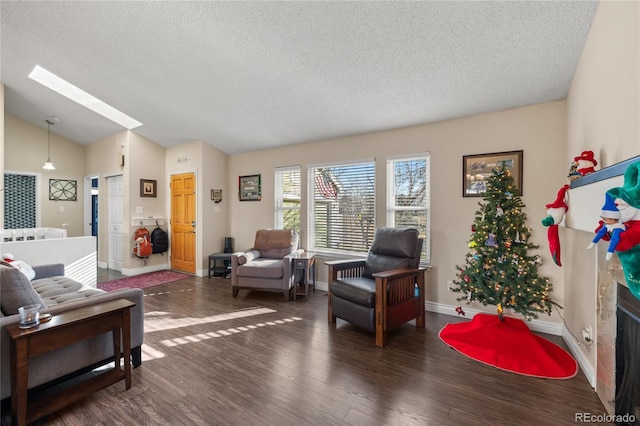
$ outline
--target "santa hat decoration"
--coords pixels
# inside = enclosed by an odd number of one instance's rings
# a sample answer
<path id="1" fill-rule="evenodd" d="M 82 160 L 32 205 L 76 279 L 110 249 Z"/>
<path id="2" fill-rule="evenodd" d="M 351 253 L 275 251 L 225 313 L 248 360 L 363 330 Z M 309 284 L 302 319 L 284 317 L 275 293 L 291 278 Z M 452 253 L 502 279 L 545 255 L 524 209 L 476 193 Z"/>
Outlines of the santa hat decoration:
<path id="1" fill-rule="evenodd" d="M 606 193 L 621 204 L 619 208 L 622 216 L 627 216 L 630 212 L 632 215 L 625 222 L 625 230 L 619 234 L 620 240 L 616 247 L 616 251 L 624 272 L 626 282 L 629 289 L 636 298 L 640 299 L 640 255 L 640 220 L 636 217 L 637 213 L 637 209 L 640 209 L 640 162 L 636 162 L 629 165 L 624 174 L 624 183 L 622 187 L 611 188 Z M 625 211 L 622 208 L 622 203 L 629 204 Z M 621 221 L 626 220 L 623 217 Z"/>
<path id="2" fill-rule="evenodd" d="M 621 214 L 613 198 L 609 194 L 605 194 L 605 203 L 602 208 L 601 214 L 601 218 L 614 219 L 621 219 Z"/>
<path id="3" fill-rule="evenodd" d="M 636 208 L 640 208 L 640 161 L 629 165 L 624 174 L 624 183 L 622 187 L 618 187 L 612 188 L 607 191 L 607 194 L 611 196 L 615 199 L 618 198 L 624 200 L 629 205 Z"/>
<path id="4" fill-rule="evenodd" d="M 592 151 L 583 151 L 580 156 L 575 157 L 574 160 L 576 162 L 581 160 L 586 161 L 592 162 L 593 166 L 597 166 L 597 162 L 594 157 L 594 152 Z"/>
<path id="5" fill-rule="evenodd" d="M 546 205 L 547 210 L 548 209 L 553 208 L 561 208 L 568 209 L 568 206 L 565 201 L 566 193 L 566 192 L 569 188 L 569 184 L 566 184 L 562 187 L 561 187 L 557 194 L 557 197 L 555 201 L 551 203 Z"/>
<path id="6" fill-rule="evenodd" d="M 568 209 L 568 205 L 565 201 L 566 193 L 570 186 L 566 184 L 559 189 L 555 201 L 546 205 L 548 216 L 542 220 L 542 224 L 548 227 L 548 239 L 550 252 L 554 261 L 558 266 L 562 266 L 561 261 L 560 239 L 559 238 L 558 225 L 564 218 L 565 213 Z"/>

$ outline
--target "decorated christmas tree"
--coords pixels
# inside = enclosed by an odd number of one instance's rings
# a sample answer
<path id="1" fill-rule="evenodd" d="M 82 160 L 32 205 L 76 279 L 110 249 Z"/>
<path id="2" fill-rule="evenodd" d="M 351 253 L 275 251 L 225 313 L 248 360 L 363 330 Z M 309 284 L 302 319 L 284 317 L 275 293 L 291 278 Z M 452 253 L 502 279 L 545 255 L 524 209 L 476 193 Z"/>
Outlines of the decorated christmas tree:
<path id="1" fill-rule="evenodd" d="M 501 166 L 493 171 L 487 182 L 487 188 L 471 229 L 472 233 L 468 245 L 471 250 L 466 257 L 466 263 L 463 267 L 457 266 L 458 272 L 452 290 L 465 294 L 456 300 L 477 301 L 485 305 L 496 305 L 499 318 L 503 320 L 503 311 L 508 308 L 523 315 L 526 320 L 537 318 L 539 313 L 551 314 L 552 306 L 560 306 L 549 297 L 553 287 L 547 278 L 538 276 L 538 267 L 541 263 L 541 257 L 529 255 L 528 250 L 539 248 L 536 244 L 530 243 L 531 229 L 526 226 L 526 214 L 522 211 L 524 207 L 512 177 L 508 169 Z"/>

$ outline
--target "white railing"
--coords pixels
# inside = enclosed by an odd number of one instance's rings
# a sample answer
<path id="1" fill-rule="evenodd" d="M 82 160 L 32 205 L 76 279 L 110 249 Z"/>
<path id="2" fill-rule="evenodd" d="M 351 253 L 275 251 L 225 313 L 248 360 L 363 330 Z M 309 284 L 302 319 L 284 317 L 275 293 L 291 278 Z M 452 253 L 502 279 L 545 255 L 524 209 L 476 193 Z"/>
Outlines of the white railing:
<path id="1" fill-rule="evenodd" d="M 67 229 L 57 228 L 27 228 L 23 229 L 5 229 L 0 231 L 0 242 L 24 241 L 50 239 L 65 238 L 67 237 Z"/>

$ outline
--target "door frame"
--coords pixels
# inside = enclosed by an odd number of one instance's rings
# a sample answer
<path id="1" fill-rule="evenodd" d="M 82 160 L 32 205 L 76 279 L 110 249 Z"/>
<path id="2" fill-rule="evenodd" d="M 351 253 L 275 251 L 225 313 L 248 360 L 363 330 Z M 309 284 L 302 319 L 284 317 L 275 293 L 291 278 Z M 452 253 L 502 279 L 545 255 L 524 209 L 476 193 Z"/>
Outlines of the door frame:
<path id="1" fill-rule="evenodd" d="M 201 266 L 202 262 L 202 220 L 199 208 L 201 204 L 201 195 L 203 192 L 199 189 L 202 185 L 200 178 L 200 174 L 197 169 L 190 168 L 188 169 L 177 169 L 166 172 L 166 210 L 168 218 L 167 219 L 167 231 L 169 235 L 172 235 L 172 196 L 171 198 L 172 190 L 170 186 L 173 174 L 174 175 L 189 173 L 193 173 L 196 184 L 195 205 L 194 209 L 195 213 L 196 226 L 195 253 L 195 276 L 203 276 L 203 270 Z M 169 265 L 171 269 L 171 243 L 170 241 L 168 254 L 169 256 Z"/>
<path id="2" fill-rule="evenodd" d="M 84 203 L 83 210 L 84 208 L 83 217 L 84 217 L 83 234 L 85 236 L 91 236 L 92 234 L 91 230 L 92 208 L 92 190 L 91 185 L 92 179 L 96 178 L 98 181 L 98 191 L 100 191 L 100 174 L 93 174 L 91 175 L 86 175 L 84 178 Z M 100 205 L 100 198 L 98 198 L 98 205 Z M 98 229 L 98 239 L 100 234 Z"/>

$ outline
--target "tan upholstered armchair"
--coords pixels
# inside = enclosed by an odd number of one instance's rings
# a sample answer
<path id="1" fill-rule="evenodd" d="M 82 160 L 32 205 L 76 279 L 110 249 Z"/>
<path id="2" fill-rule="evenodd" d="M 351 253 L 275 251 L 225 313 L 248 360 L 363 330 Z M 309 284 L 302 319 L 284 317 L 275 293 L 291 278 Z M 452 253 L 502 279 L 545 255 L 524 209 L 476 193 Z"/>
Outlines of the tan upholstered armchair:
<path id="1" fill-rule="evenodd" d="M 262 229 L 257 231 L 253 248 L 247 251 L 233 253 L 231 257 L 231 280 L 233 297 L 237 297 L 239 290 L 279 291 L 283 293 L 288 301 L 291 297 L 291 290 L 296 282 L 296 278 L 293 267 L 292 256 L 303 251 L 298 249 L 298 233 L 294 230 L 282 230 Z"/>
<path id="2" fill-rule="evenodd" d="M 387 331 L 415 318 L 417 327 L 425 327 L 424 268 L 419 267 L 423 241 L 419 237 L 416 229 L 378 228 L 366 260 L 325 261 L 328 266 L 328 321 L 334 323 L 339 318 L 375 333 L 377 346 L 384 347 L 387 342 Z"/>

